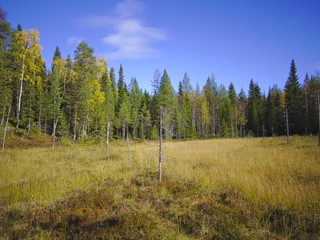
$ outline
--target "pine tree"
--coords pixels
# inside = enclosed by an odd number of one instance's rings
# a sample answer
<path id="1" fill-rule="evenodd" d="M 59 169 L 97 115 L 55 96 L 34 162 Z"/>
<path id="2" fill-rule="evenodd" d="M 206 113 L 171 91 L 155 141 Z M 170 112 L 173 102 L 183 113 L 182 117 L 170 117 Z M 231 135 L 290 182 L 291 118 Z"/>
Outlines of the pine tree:
<path id="1" fill-rule="evenodd" d="M 200 136 L 201 132 L 201 109 L 202 105 L 201 100 L 202 97 L 201 96 L 200 88 L 198 83 L 197 81 L 196 87 L 193 92 L 193 113 L 193 124 L 196 130 L 198 136 Z"/>
<path id="2" fill-rule="evenodd" d="M 165 131 L 165 134 L 167 139 L 172 138 L 173 134 L 173 119 L 175 109 L 176 111 L 177 102 L 176 98 L 174 94 L 174 90 L 171 84 L 171 81 L 165 69 L 164 71 L 161 80 L 159 94 L 159 105 L 163 107 L 163 115 L 164 115 L 163 119 L 163 123 Z"/>
<path id="3" fill-rule="evenodd" d="M 220 137 L 230 137 L 231 135 L 231 109 L 232 111 L 231 105 L 231 101 L 225 88 L 222 84 L 219 88 L 218 94 L 218 98 L 219 118 L 219 133 Z"/>
<path id="4" fill-rule="evenodd" d="M 123 73 L 123 69 L 122 65 L 120 65 L 119 74 L 118 82 L 117 84 L 118 90 L 118 94 L 119 100 L 118 104 L 120 107 L 120 104 L 124 101 L 125 101 L 126 96 L 125 95 L 125 85 Z"/>
<path id="5" fill-rule="evenodd" d="M 61 57 L 61 53 L 59 48 L 57 45 L 54 53 L 53 60 L 53 61 L 59 59 L 63 58 Z"/>
<path id="6" fill-rule="evenodd" d="M 260 132 L 262 128 L 261 120 L 262 114 L 261 109 L 262 111 L 262 98 L 260 88 L 257 83 L 254 83 L 252 79 L 251 79 L 249 87 L 248 102 L 248 131 L 250 131 L 256 136 L 261 136 Z"/>
<path id="7" fill-rule="evenodd" d="M 190 81 L 190 79 L 187 73 L 186 72 L 182 81 L 182 92 L 183 92 L 187 91 L 190 96 L 192 89 L 192 87 Z"/>
<path id="8" fill-rule="evenodd" d="M 61 121 L 63 113 L 61 107 L 63 98 L 65 93 L 66 81 L 66 75 L 65 62 L 64 60 L 60 58 L 56 58 L 52 63 L 52 67 L 53 71 L 50 77 L 51 81 L 50 82 L 50 90 L 49 94 L 51 102 L 50 106 L 52 106 L 50 114 L 53 122 L 53 129 L 52 133 L 53 139 L 53 149 L 55 145 L 55 142 L 56 132 L 59 120 Z"/>
<path id="9" fill-rule="evenodd" d="M 310 132 L 313 134 L 317 134 L 319 130 L 319 118 L 318 109 L 319 105 L 318 104 L 320 89 L 320 77 L 318 76 L 311 76 L 309 81 L 308 84 L 308 117 L 310 125 Z"/>
<path id="10" fill-rule="evenodd" d="M 136 78 L 132 78 L 131 81 L 130 85 L 130 89 L 131 93 L 130 92 L 131 110 L 131 117 L 132 133 L 134 138 L 137 138 L 137 133 L 139 125 L 139 112 L 142 100 L 143 94 L 141 90 L 139 88 Z"/>
<path id="11" fill-rule="evenodd" d="M 238 136 L 238 129 L 237 131 L 238 125 L 238 100 L 237 96 L 233 83 L 231 82 L 229 86 L 228 92 L 228 96 L 231 102 L 230 117 L 231 135 L 233 137 Z"/>
<path id="12" fill-rule="evenodd" d="M 207 99 L 207 101 L 209 105 L 209 109 L 211 124 L 211 130 L 213 138 L 216 135 L 217 127 L 217 86 L 214 75 L 212 73 L 211 79 L 209 76 L 208 78 L 204 88 L 204 93 Z"/>
<path id="13" fill-rule="evenodd" d="M 154 96 L 158 94 L 159 93 L 160 85 L 161 78 L 161 74 L 158 68 L 155 69 L 157 70 L 155 70 L 152 82 L 151 81 L 152 91 Z"/>
<path id="14" fill-rule="evenodd" d="M 90 109 L 90 101 L 93 96 L 93 86 L 92 81 L 96 78 L 95 69 L 96 58 L 93 55 L 94 49 L 88 45 L 85 41 L 81 41 L 77 47 L 75 51 L 75 67 L 77 86 L 76 93 L 77 91 L 77 98 L 75 106 L 75 119 L 78 120 L 74 123 L 76 124 L 79 131 L 78 136 L 87 137 L 90 129 L 91 121 L 91 114 L 93 109 Z"/>
<path id="15" fill-rule="evenodd" d="M 210 117 L 208 107 L 208 103 L 206 98 L 205 95 L 202 95 L 201 102 L 201 116 L 200 120 L 201 126 L 201 135 L 206 138 L 208 137 L 208 132 L 210 121 Z"/>
<path id="16" fill-rule="evenodd" d="M 187 90 L 185 90 L 183 95 L 184 99 L 183 104 L 184 102 L 183 107 L 185 115 L 183 116 L 185 119 L 186 126 L 185 127 L 185 137 L 192 138 L 195 136 L 195 130 L 192 124 L 192 119 L 191 104 L 191 100 L 189 94 Z"/>
<path id="17" fill-rule="evenodd" d="M 248 103 L 247 97 L 243 89 L 241 88 L 240 92 L 238 96 L 239 104 L 239 117 L 238 121 L 239 127 L 239 133 L 240 137 L 241 137 L 245 136 L 245 131 L 247 130 L 245 128 L 248 121 L 247 117 L 245 116 L 249 115 L 247 113 L 247 101 Z"/>
<path id="18" fill-rule="evenodd" d="M 120 106 L 118 118 L 119 118 L 119 126 L 121 126 L 122 127 L 123 141 L 125 141 L 125 132 L 126 127 L 131 121 L 130 116 L 130 112 L 128 107 L 127 106 L 126 102 L 122 102 Z"/>
<path id="19" fill-rule="evenodd" d="M 160 85 L 161 79 L 161 75 L 158 68 L 157 68 L 154 73 L 153 79 L 151 83 L 152 87 L 152 96 L 150 109 L 151 119 L 154 122 L 159 120 L 160 113 L 159 98 Z"/>

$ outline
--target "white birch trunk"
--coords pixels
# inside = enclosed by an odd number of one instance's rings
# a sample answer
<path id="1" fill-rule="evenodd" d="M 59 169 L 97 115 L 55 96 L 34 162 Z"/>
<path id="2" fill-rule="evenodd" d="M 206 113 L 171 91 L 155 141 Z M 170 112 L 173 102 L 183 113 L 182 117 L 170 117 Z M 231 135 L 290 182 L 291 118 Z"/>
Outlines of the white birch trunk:
<path id="1" fill-rule="evenodd" d="M 3 140 L 2 145 L 2 150 L 1 151 L 3 152 L 5 144 L 6 133 L 7 127 L 8 122 L 10 114 L 10 106 L 9 106 L 7 118 L 4 130 Z"/>
<path id="2" fill-rule="evenodd" d="M 24 75 L 25 61 L 25 57 L 26 53 L 25 51 L 23 56 L 22 63 L 22 69 L 20 81 L 20 90 L 19 95 L 18 102 L 17 117 L 16 115 L 17 121 L 15 133 L 16 132 L 18 131 L 19 123 L 19 118 L 21 102 L 21 99 L 23 87 L 23 79 Z"/>
<path id="3" fill-rule="evenodd" d="M 1 125 L 2 125 L 4 121 L 5 115 L 5 107 L 4 105 L 3 110 L 1 122 L 0 126 Z"/>

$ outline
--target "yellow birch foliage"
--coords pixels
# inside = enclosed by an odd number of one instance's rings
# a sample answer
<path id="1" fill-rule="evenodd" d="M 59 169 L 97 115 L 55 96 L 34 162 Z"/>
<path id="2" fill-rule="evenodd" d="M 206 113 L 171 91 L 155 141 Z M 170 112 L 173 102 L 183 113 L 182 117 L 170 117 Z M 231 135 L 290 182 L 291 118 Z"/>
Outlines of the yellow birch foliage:
<path id="1" fill-rule="evenodd" d="M 41 68 L 39 64 L 38 65 L 36 60 L 40 58 L 41 56 L 41 52 L 42 48 L 40 44 L 39 43 L 40 39 L 39 36 L 39 32 L 35 29 L 28 29 L 30 30 L 26 30 L 18 31 L 17 34 L 16 38 L 18 45 L 17 51 L 16 53 L 18 57 L 18 61 L 22 63 L 20 64 L 25 66 L 31 74 L 24 74 L 24 78 L 23 80 L 27 81 L 31 81 L 31 83 L 35 84 L 36 79 L 29 77 L 31 76 L 35 76 L 40 72 Z"/>

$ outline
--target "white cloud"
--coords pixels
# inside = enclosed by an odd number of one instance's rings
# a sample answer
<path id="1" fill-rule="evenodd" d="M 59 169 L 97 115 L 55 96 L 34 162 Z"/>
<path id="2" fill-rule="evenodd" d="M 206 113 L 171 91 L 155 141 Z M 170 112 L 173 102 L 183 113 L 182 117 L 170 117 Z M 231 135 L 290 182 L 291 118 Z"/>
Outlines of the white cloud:
<path id="1" fill-rule="evenodd" d="M 71 45 L 75 43 L 75 44 L 79 44 L 82 40 L 82 38 L 76 37 L 71 37 L 67 39 L 67 45 Z"/>
<path id="2" fill-rule="evenodd" d="M 166 32 L 158 28 L 146 26 L 143 22 L 138 19 L 137 15 L 143 12 L 144 6 L 142 3 L 134 0 L 125 0 L 118 4 L 113 12 L 117 14 L 111 17 L 109 16 L 92 16 L 84 20 L 86 24 L 93 27 L 102 27 L 107 26 L 112 28 L 113 32 L 102 39 L 103 43 L 116 49 L 115 51 L 104 54 L 109 59 L 135 59 L 156 57 L 160 52 L 152 46 L 153 42 L 167 40 Z"/>

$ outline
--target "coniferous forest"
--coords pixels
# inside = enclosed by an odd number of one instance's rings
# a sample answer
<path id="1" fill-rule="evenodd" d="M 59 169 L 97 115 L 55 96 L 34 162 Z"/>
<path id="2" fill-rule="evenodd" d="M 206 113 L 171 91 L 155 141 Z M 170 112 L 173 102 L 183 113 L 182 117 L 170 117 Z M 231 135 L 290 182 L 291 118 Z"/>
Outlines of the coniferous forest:
<path id="1" fill-rule="evenodd" d="M 129 136 L 134 139 L 158 139 L 160 105 L 163 110 L 163 132 L 166 139 L 182 139 L 223 137 L 266 136 L 285 135 L 287 131 L 287 116 L 290 135 L 318 134 L 319 128 L 319 106 L 320 76 L 306 74 L 304 78 L 297 76 L 297 67 L 294 60 L 288 60 L 288 76 L 284 89 L 276 85 L 270 87 L 267 93 L 262 93 L 258 83 L 252 79 L 248 81 L 249 89 L 248 94 L 242 90 L 237 94 L 232 81 L 228 87 L 217 83 L 214 74 L 209 76 L 204 86 L 192 86 L 187 73 L 180 79 L 179 86 L 172 86 L 169 73 L 165 70 L 155 69 L 154 75 L 150 76 L 151 92 L 144 91 L 139 88 L 138 80 L 132 77 L 128 84 L 125 80 L 123 65 L 119 69 L 109 68 L 106 59 L 94 56 L 94 49 L 83 40 L 74 51 L 74 55 L 64 57 L 57 46 L 52 57 L 52 66 L 46 66 L 41 54 L 42 46 L 39 45 L 39 32 L 35 29 L 25 30 L 19 25 L 15 30 L 6 19 L 6 13 L 1 9 L 0 22 L 1 27 L 0 44 L 0 107 L 1 125 L 4 125 L 7 119 L 17 132 L 22 129 L 51 135 L 55 138 L 69 138 L 75 140 L 90 140 L 98 142 L 106 141 L 107 126 L 110 122 L 110 137 L 123 140 L 128 132 Z"/>

